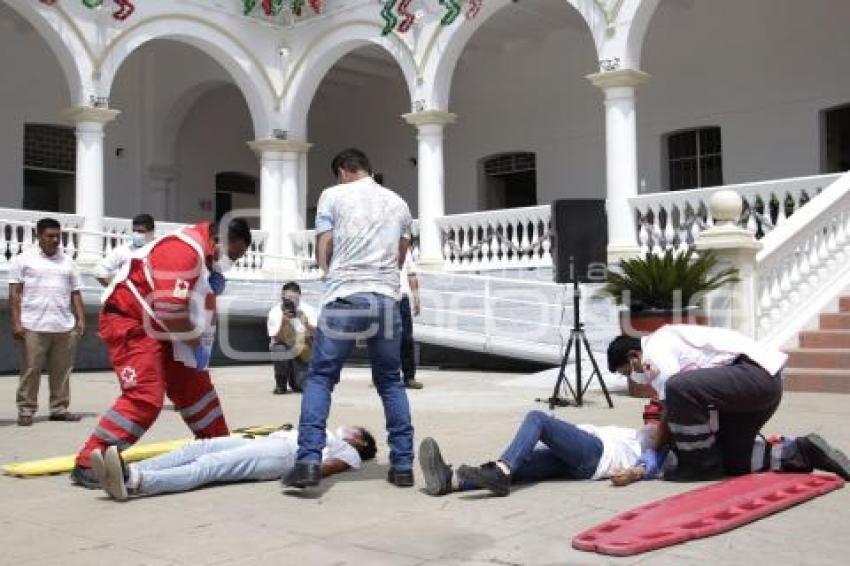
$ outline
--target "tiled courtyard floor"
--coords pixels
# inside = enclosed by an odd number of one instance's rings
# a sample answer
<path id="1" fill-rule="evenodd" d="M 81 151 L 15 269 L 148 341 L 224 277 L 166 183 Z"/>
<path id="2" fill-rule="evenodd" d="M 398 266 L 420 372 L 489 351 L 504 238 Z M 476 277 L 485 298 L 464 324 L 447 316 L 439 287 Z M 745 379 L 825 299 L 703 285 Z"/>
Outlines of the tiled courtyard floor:
<path id="1" fill-rule="evenodd" d="M 318 494 L 302 497 L 284 494 L 278 482 L 213 487 L 184 494 L 147 498 L 118 505 L 98 492 L 71 487 L 66 476 L 24 480 L 0 476 L 0 564 L 115 565 L 213 564 L 326 565 L 621 564 L 843 564 L 850 552 L 850 491 L 844 489 L 723 535 L 621 560 L 575 551 L 569 546 L 572 535 L 631 507 L 688 489 L 684 486 L 652 481 L 618 490 L 603 482 L 554 482 L 518 489 L 508 498 L 494 498 L 478 492 L 431 498 L 417 488 L 404 490 L 386 484 L 386 446 L 382 438 L 383 414 L 365 368 L 347 369 L 336 392 L 331 424 L 365 424 L 381 436 L 378 460 L 359 472 L 345 474 L 324 482 Z M 475 463 L 496 457 L 527 409 L 546 407 L 533 399 L 549 395 L 549 382 L 515 375 L 425 370 L 420 375 L 427 388 L 411 393 L 417 437 L 435 436 L 449 461 Z M 0 377 L 0 463 L 72 453 L 79 446 L 118 390 L 111 373 L 92 373 L 73 376 L 72 409 L 87 415 L 81 423 L 68 424 L 39 421 L 29 430 L 14 426 L 14 377 Z M 272 396 L 270 368 L 254 366 L 215 369 L 215 377 L 231 426 L 298 421 L 299 396 Z M 815 430 L 845 449 L 850 449 L 850 405 L 848 396 L 788 393 L 768 432 L 804 433 Z M 557 409 L 558 416 L 579 422 L 637 425 L 641 402 L 617 394 L 615 410 L 607 409 L 595 392 L 586 407 Z M 161 440 L 186 436 L 186 430 L 174 411 L 165 411 L 146 439 Z M 42 393 L 42 407 L 46 401 L 46 381 Z"/>

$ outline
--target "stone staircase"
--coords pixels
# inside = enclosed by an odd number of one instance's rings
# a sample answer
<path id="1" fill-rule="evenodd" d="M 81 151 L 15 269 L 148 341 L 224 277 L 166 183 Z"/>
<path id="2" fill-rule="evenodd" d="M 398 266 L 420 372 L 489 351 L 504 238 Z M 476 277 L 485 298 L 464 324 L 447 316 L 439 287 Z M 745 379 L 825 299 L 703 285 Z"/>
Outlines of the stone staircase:
<path id="1" fill-rule="evenodd" d="M 850 295 L 839 297 L 838 312 L 830 312 L 819 314 L 819 329 L 801 332 L 799 336 L 799 347 L 787 350 L 789 361 L 785 373 L 785 389 L 791 391 L 800 391 L 842 393 L 850 393 Z"/>

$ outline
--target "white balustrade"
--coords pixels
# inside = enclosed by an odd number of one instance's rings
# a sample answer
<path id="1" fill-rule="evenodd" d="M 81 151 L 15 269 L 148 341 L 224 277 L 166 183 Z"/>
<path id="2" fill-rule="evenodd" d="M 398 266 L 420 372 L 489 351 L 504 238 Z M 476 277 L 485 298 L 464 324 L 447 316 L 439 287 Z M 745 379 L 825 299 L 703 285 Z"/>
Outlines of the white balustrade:
<path id="1" fill-rule="evenodd" d="M 783 225 L 807 203 L 839 178 L 841 174 L 831 174 L 713 187 L 709 188 L 646 194 L 629 199 L 636 224 L 637 238 L 642 250 L 657 252 L 670 248 L 681 249 L 692 247 L 702 231 L 713 224 L 709 204 L 711 198 L 717 191 L 730 190 L 737 192 L 744 200 L 744 209 L 740 224 L 757 238 L 763 238 L 777 227 Z"/>
<path id="2" fill-rule="evenodd" d="M 319 269 L 316 259 L 316 235 L 315 230 L 304 230 L 290 233 L 293 252 L 295 256 L 296 267 L 299 273 L 304 276 L 315 276 L 319 273 Z"/>
<path id="3" fill-rule="evenodd" d="M 63 252 L 76 259 L 80 236 L 82 232 L 83 218 L 77 215 L 49 212 L 16 209 L 0 208 L 0 267 L 6 266 L 12 257 L 22 252 L 36 244 L 36 224 L 40 219 L 48 217 L 56 220 L 60 223 L 62 230 L 62 246 Z"/>
<path id="4" fill-rule="evenodd" d="M 265 257 L 265 251 L 266 241 L 268 236 L 266 232 L 258 230 L 251 230 L 252 238 L 252 242 L 245 254 L 238 260 L 234 264 L 232 277 L 244 279 L 249 278 L 263 278 L 263 268 Z"/>
<path id="5" fill-rule="evenodd" d="M 756 257 L 756 275 L 759 300 L 756 310 L 756 333 L 759 340 L 780 347 L 799 330 L 809 317 L 818 312 L 850 283 L 850 267 L 847 260 L 850 256 L 850 172 L 827 187 L 801 210 L 790 216 L 762 239 L 763 248 Z"/>
<path id="6" fill-rule="evenodd" d="M 445 270 L 460 271 L 473 271 L 528 267 L 551 267 L 550 218 L 550 206 L 545 206 L 499 210 L 446 216 L 436 220 L 442 236 L 444 263 Z"/>

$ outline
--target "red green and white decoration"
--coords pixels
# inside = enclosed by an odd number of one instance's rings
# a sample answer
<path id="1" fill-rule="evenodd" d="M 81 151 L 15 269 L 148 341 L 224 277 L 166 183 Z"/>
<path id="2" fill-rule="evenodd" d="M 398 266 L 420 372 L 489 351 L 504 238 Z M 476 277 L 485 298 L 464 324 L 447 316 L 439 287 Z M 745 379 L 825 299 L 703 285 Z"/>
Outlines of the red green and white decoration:
<path id="1" fill-rule="evenodd" d="M 115 19 L 119 21 L 124 21 L 135 11 L 134 0 L 111 0 L 111 2 L 116 7 L 112 14 Z M 102 8 L 104 4 L 104 0 L 82 0 L 82 4 L 89 9 L 97 9 Z M 52 6 L 56 4 L 58 0 L 40 0 L 44 5 Z"/>
<path id="2" fill-rule="evenodd" d="M 272 17 L 280 15 L 286 5 L 293 15 L 298 16 L 302 15 L 305 4 L 308 4 L 314 13 L 321 13 L 324 7 L 324 0 L 261 0 L 260 3 L 263 13 L 268 17 Z M 243 8 L 243 14 L 247 16 L 253 12 L 258 4 L 258 0 L 242 0 Z"/>
<path id="3" fill-rule="evenodd" d="M 383 0 L 380 14 L 384 24 L 381 35 L 387 35 L 395 31 L 405 33 L 410 30 L 416 20 L 413 3 L 417 0 Z M 483 0 L 438 0 L 443 13 L 440 22 L 442 26 L 449 26 L 453 24 L 463 11 L 463 6 L 466 5 L 465 19 L 469 20 L 474 19 L 482 8 Z"/>

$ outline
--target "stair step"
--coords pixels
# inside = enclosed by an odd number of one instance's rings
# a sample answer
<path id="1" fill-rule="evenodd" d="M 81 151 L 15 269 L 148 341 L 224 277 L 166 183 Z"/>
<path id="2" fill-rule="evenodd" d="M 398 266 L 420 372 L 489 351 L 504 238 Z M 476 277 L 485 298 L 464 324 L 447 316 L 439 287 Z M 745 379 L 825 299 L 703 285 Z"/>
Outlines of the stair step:
<path id="1" fill-rule="evenodd" d="M 800 333 L 800 346 L 803 348 L 850 348 L 850 330 L 817 330 L 815 331 L 804 331 Z"/>
<path id="2" fill-rule="evenodd" d="M 850 371 L 850 349 L 844 348 L 799 348 L 788 350 L 789 359 L 787 365 L 790 368 L 811 368 L 834 369 L 845 369 Z"/>
<path id="3" fill-rule="evenodd" d="M 783 388 L 787 391 L 792 391 L 826 393 L 837 393 L 850 394 L 850 369 L 833 369 L 789 368 L 783 371 L 784 379 Z"/>
<path id="4" fill-rule="evenodd" d="M 843 296 L 839 298 L 839 311 L 844 313 L 850 312 L 850 296 Z"/>
<path id="5" fill-rule="evenodd" d="M 850 330 L 850 312 L 840 312 L 838 313 L 822 313 L 820 316 L 820 328 L 826 330 Z"/>

